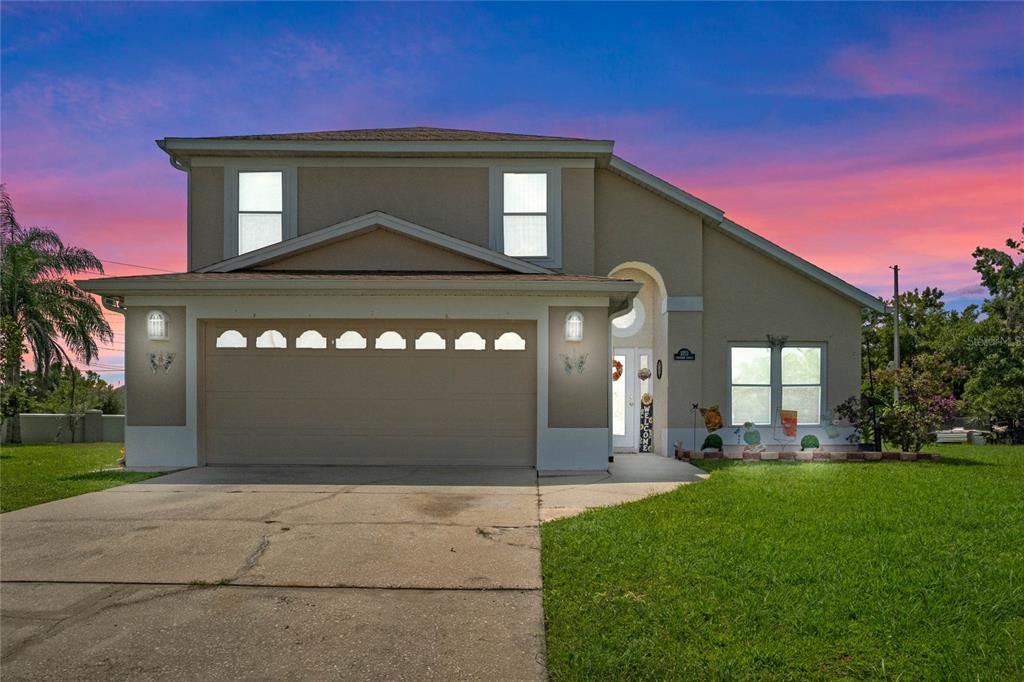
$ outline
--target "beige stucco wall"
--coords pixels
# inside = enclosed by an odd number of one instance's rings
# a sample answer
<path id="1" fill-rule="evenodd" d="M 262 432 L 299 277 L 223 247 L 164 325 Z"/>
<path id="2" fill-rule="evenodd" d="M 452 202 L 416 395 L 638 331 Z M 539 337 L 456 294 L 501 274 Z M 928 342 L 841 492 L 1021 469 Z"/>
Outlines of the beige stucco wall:
<path id="1" fill-rule="evenodd" d="M 126 416 L 128 426 L 185 426 L 186 410 L 186 308 L 182 306 L 141 307 L 129 306 L 126 315 L 125 379 L 126 391 Z M 147 314 L 155 309 L 168 314 L 168 340 L 162 341 L 149 340 L 147 332 Z M 174 353 L 174 358 L 167 372 L 160 368 L 153 372 L 150 360 L 150 353 Z"/>
<path id="2" fill-rule="evenodd" d="M 562 238 L 563 272 L 577 274 L 595 274 L 594 252 L 595 248 L 595 201 L 594 168 L 564 168 L 562 172 Z"/>
<path id="3" fill-rule="evenodd" d="M 298 173 L 298 231 L 300 235 L 378 210 L 482 246 L 487 246 L 489 241 L 488 202 L 489 184 L 487 167 L 300 167 Z"/>
<path id="4" fill-rule="evenodd" d="M 548 426 L 554 428 L 608 428 L 608 384 L 609 380 L 608 317 L 607 309 L 603 307 L 550 307 L 549 315 Z M 567 342 L 564 335 L 566 314 L 576 309 L 584 315 L 583 341 L 578 342 Z M 565 371 L 564 356 L 577 357 L 587 355 L 585 367 L 581 373 L 575 368 L 570 372 Z"/>
<path id="5" fill-rule="evenodd" d="M 700 216 L 669 201 L 607 170 L 597 170 L 595 174 L 595 273 L 605 274 L 626 261 L 638 261 L 646 263 L 657 269 L 663 277 L 669 296 L 686 296 L 701 295 L 702 271 L 701 247 L 702 233 Z"/>
<path id="6" fill-rule="evenodd" d="M 190 170 L 189 185 L 189 213 L 190 217 L 189 268 L 195 269 L 223 260 L 224 238 L 223 228 L 224 214 L 224 169 L 219 167 L 196 167 Z"/>
<path id="7" fill-rule="evenodd" d="M 766 334 L 787 335 L 790 346 L 806 341 L 826 343 L 827 411 L 860 390 L 860 367 L 861 309 L 859 305 L 719 232 L 708 228 L 704 236 L 705 255 L 703 341 L 703 379 L 700 401 L 702 405 L 719 404 L 725 416 L 728 391 L 728 343 L 733 342 L 765 342 Z M 690 386 L 678 395 L 685 405 L 695 393 Z M 680 329 L 678 340 L 690 337 Z M 687 426 L 674 419 L 673 424 Z"/>
<path id="8" fill-rule="evenodd" d="M 311 250 L 261 266 L 260 270 L 303 270 L 428 271 L 487 272 L 500 271 L 496 266 L 457 254 L 385 229 L 376 229 L 357 236 L 332 242 Z"/>

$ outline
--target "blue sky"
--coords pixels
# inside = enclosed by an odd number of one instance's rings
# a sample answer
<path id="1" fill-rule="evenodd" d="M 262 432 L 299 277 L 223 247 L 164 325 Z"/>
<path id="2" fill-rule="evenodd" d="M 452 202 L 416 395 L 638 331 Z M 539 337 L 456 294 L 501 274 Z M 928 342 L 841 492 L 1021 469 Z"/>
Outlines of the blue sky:
<path id="1" fill-rule="evenodd" d="M 52 225 L 71 242 L 94 249 L 104 259 L 173 270 L 185 265 L 185 176 L 172 170 L 152 140 L 166 136 L 425 125 L 614 138 L 618 154 L 724 209 L 731 218 L 875 294 L 888 291 L 889 264 L 901 263 L 907 286 L 939 285 L 960 306 L 981 297 L 969 254 L 977 244 L 997 246 L 1020 229 L 1024 211 L 1024 5 L 1018 3 L 638 4 L 26 3 L 2 3 L 2 173 L 24 223 Z M 116 346 L 101 360 L 107 368 L 119 363 Z M 147 272 L 108 262 L 108 272 Z"/>

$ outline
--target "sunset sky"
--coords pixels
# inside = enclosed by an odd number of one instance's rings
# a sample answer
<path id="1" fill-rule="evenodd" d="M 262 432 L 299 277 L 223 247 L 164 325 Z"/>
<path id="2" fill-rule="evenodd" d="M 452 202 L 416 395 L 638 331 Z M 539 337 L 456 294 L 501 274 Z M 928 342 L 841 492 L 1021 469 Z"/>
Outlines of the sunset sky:
<path id="1" fill-rule="evenodd" d="M 957 308 L 982 298 L 969 253 L 978 245 L 998 246 L 1019 231 L 1024 215 L 1024 4 L 827 4 L 535 5 L 96 3 L 2 3 L 2 175 L 23 224 L 51 226 L 72 244 L 89 247 L 103 260 L 108 274 L 136 274 L 185 268 L 185 175 L 172 169 L 152 140 L 163 137 L 424 125 L 614 139 L 617 154 L 725 210 L 732 219 L 873 294 L 889 294 L 891 263 L 902 265 L 904 287 L 940 286 Z M 111 381 L 120 381 L 123 321 L 111 319 L 118 337 L 102 351 L 97 368 Z"/>

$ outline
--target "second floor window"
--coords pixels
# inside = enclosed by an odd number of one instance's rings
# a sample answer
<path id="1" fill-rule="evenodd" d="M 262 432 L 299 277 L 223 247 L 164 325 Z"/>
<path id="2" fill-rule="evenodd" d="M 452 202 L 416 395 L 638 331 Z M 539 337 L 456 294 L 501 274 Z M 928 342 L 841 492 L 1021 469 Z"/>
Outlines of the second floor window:
<path id="1" fill-rule="evenodd" d="M 524 172 L 504 172 L 503 177 L 503 237 L 504 253 L 509 256 L 529 258 L 548 256 L 548 173 Z"/>
<path id="2" fill-rule="evenodd" d="M 249 252 L 282 241 L 283 235 L 283 175 L 281 171 L 263 171 L 259 172 L 238 172 L 238 254 Z"/>

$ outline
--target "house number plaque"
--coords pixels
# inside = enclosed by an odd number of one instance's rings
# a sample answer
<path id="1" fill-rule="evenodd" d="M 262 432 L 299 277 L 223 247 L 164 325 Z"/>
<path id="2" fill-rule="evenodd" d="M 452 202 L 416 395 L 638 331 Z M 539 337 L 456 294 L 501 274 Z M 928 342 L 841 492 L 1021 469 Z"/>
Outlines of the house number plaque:
<path id="1" fill-rule="evenodd" d="M 681 348 L 674 354 L 673 359 L 677 361 L 695 361 L 696 356 L 690 349 L 686 348 Z"/>

